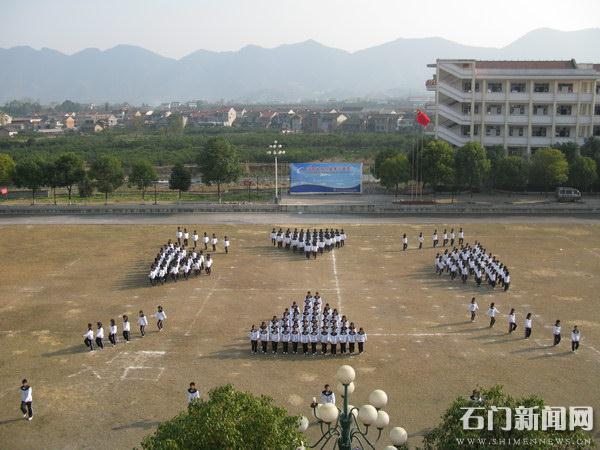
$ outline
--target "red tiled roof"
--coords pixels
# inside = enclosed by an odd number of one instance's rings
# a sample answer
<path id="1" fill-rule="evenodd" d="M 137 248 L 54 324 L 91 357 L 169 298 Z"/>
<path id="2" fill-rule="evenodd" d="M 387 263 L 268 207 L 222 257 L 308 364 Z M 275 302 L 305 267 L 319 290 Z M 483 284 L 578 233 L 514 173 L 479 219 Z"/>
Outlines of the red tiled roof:
<path id="1" fill-rule="evenodd" d="M 479 69 L 571 69 L 576 68 L 574 60 L 567 60 L 565 61 L 476 61 L 476 68 Z"/>

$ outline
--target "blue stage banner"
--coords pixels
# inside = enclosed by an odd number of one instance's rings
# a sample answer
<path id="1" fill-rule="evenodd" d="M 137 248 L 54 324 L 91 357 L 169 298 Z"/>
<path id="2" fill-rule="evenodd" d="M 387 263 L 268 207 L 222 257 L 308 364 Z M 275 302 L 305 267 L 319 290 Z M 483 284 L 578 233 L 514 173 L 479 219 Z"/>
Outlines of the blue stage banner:
<path id="1" fill-rule="evenodd" d="M 339 193 L 361 193 L 362 185 L 362 163 L 294 163 L 290 165 L 290 194 Z"/>

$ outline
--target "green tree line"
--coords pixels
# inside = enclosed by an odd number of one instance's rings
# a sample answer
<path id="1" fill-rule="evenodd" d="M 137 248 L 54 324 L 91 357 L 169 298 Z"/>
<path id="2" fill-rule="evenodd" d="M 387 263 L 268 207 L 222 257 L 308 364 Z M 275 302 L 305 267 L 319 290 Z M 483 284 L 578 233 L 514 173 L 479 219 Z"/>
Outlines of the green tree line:
<path id="1" fill-rule="evenodd" d="M 0 154 L 0 186 L 14 185 L 30 189 L 32 194 L 32 203 L 35 203 L 36 194 L 41 188 L 46 187 L 52 190 L 54 201 L 56 205 L 56 188 L 63 188 L 67 189 L 69 204 L 72 198 L 73 187 L 77 185 L 79 197 L 89 197 L 96 191 L 102 193 L 107 204 L 109 195 L 126 182 L 140 190 L 143 199 L 148 188 L 158 180 L 158 175 L 154 167 L 148 160 L 138 159 L 127 165 L 115 155 L 101 154 L 87 162 L 78 153 L 66 151 L 51 156 L 33 153 L 15 161 L 9 154 Z M 203 181 L 206 185 L 217 184 L 219 200 L 221 202 L 221 185 L 237 181 L 243 172 L 237 149 L 229 142 L 221 137 L 212 137 L 197 151 L 194 160 L 197 164 Z M 180 199 L 181 193 L 191 188 L 191 171 L 180 162 L 172 167 L 169 182 L 170 189 L 178 191 Z"/>
<path id="2" fill-rule="evenodd" d="M 372 168 L 373 174 L 385 188 L 393 189 L 398 194 L 399 186 L 417 178 L 434 192 L 441 190 L 466 190 L 472 192 L 486 188 L 510 191 L 539 190 L 547 191 L 561 185 L 571 185 L 583 191 L 598 189 L 598 166 L 600 162 L 600 139 L 590 139 L 581 147 L 571 143 L 549 148 L 538 149 L 530 156 L 510 156 L 500 147 L 485 148 L 476 142 L 470 142 L 456 149 L 446 142 L 439 140 L 427 140 L 422 147 L 405 154 L 399 149 L 383 149 L 375 156 Z"/>

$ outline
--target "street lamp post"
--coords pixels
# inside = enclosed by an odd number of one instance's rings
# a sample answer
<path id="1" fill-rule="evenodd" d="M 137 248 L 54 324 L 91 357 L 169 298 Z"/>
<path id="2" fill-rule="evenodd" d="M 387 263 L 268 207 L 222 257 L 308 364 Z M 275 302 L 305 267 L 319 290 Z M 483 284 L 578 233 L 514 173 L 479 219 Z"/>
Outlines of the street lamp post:
<path id="1" fill-rule="evenodd" d="M 279 198 L 278 193 L 278 156 L 286 154 L 284 150 L 282 150 L 282 146 L 276 139 L 272 144 L 267 147 L 271 150 L 266 151 L 268 155 L 273 155 L 275 164 L 275 203 L 278 203 Z"/>
<path id="2" fill-rule="evenodd" d="M 320 427 L 322 437 L 310 448 L 315 448 L 321 445 L 320 449 L 324 449 L 331 439 L 337 439 L 334 448 L 341 450 L 351 450 L 353 442 L 359 444 L 361 448 L 370 448 L 375 450 L 374 443 L 378 442 L 384 429 L 389 423 L 389 415 L 381 409 L 387 404 L 388 398 L 386 393 L 381 390 L 374 390 L 369 396 L 369 403 L 358 408 L 349 404 L 349 397 L 355 389 L 354 379 L 356 373 L 350 365 L 343 365 L 337 370 L 336 377 L 338 382 L 337 389 L 343 392 L 343 409 L 339 409 L 336 405 L 330 403 L 318 404 L 314 398 L 311 407 Z M 407 435 L 403 428 L 395 427 L 390 432 L 390 439 L 395 446 L 400 447 L 406 443 Z M 370 426 L 375 426 L 379 432 L 372 443 L 369 439 L 368 435 Z M 308 420 L 303 416 L 300 421 L 298 430 L 303 433 L 308 427 Z M 389 446 L 385 450 L 390 450 L 397 447 Z M 362 422 L 364 429 L 360 427 Z"/>

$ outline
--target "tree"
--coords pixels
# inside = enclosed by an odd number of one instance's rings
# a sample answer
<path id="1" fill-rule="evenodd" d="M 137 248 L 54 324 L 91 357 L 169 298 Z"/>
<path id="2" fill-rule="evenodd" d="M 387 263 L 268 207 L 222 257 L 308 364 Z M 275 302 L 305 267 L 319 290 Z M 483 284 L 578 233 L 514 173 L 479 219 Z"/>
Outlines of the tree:
<path id="1" fill-rule="evenodd" d="M 107 204 L 108 198 L 108 194 L 113 192 L 122 185 L 124 178 L 124 173 L 121 161 L 113 156 L 106 155 L 100 157 L 93 162 L 90 171 L 90 175 L 93 180 L 98 191 L 105 194 L 105 205 Z"/>
<path id="2" fill-rule="evenodd" d="M 569 175 L 570 183 L 584 191 L 588 190 L 596 181 L 598 178 L 596 161 L 591 158 L 582 156 L 578 156 L 569 167 Z"/>
<path id="3" fill-rule="evenodd" d="M 236 390 L 231 384 L 215 388 L 209 392 L 209 400 L 194 400 L 189 406 L 187 411 L 181 413 L 169 421 L 161 423 L 153 434 L 144 438 L 141 444 L 142 448 L 147 450 L 170 449 L 185 449 L 206 450 L 223 449 L 234 450 L 257 449 L 294 449 L 302 444 L 303 436 L 297 430 L 299 417 L 289 416 L 285 409 L 275 406 L 272 398 L 265 396 L 255 396 L 249 393 Z"/>
<path id="4" fill-rule="evenodd" d="M 569 165 L 573 164 L 577 158 L 580 154 L 580 149 L 576 142 L 566 142 L 565 143 L 557 144 L 556 148 L 562 152 L 565 156 Z"/>
<path id="5" fill-rule="evenodd" d="M 421 160 L 423 181 L 430 184 L 434 192 L 439 185 L 453 185 L 455 182 L 455 153 L 453 149 L 447 142 L 440 140 L 432 140 L 426 143 L 422 151 Z"/>
<path id="6" fill-rule="evenodd" d="M 14 177 L 15 184 L 19 187 L 25 187 L 32 190 L 32 204 L 35 204 L 35 197 L 36 193 L 46 182 L 46 172 L 47 166 L 45 161 L 38 156 L 29 156 L 19 161 L 16 165 Z"/>
<path id="7" fill-rule="evenodd" d="M 485 148 L 487 158 L 490 162 L 490 176 L 491 186 L 496 187 L 497 183 L 498 163 L 505 158 L 506 154 L 506 150 L 500 145 L 496 145 Z"/>
<path id="8" fill-rule="evenodd" d="M 424 450 L 434 450 L 438 449 L 457 450 L 468 446 L 469 448 L 507 450 L 516 448 L 514 442 L 520 441 L 519 449 L 532 450 L 551 448 L 550 444 L 546 447 L 539 442 L 566 442 L 570 440 L 571 444 L 562 448 L 575 449 L 586 449 L 592 447 L 594 441 L 591 435 L 581 429 L 561 431 L 549 430 L 542 430 L 540 419 L 536 430 L 519 430 L 516 426 L 515 412 L 517 407 L 532 408 L 535 414 L 540 414 L 545 405 L 544 400 L 538 396 L 532 395 L 519 398 L 515 398 L 504 393 L 502 386 L 496 386 L 480 390 L 481 402 L 475 403 L 469 399 L 461 397 L 457 398 L 442 416 L 440 424 L 426 433 L 423 442 Z M 462 418 L 468 407 L 481 407 L 485 410 L 475 410 L 472 416 L 484 418 L 484 430 L 464 430 Z M 487 413 L 493 406 L 500 409 L 493 416 L 493 426 L 491 431 L 487 429 Z M 512 411 L 509 430 L 501 430 L 507 423 L 504 407 L 508 408 Z M 474 439 L 474 445 L 467 444 L 467 439 Z M 471 425 L 476 421 L 472 418 Z"/>
<path id="9" fill-rule="evenodd" d="M 478 142 L 469 142 L 457 150 L 455 159 L 456 167 L 456 178 L 459 185 L 467 187 L 472 194 L 474 189 L 480 187 L 484 179 L 489 172 L 490 168 L 490 162 L 487 158 L 485 150 Z"/>
<path id="10" fill-rule="evenodd" d="M 142 191 L 142 199 L 145 200 L 145 193 L 147 188 L 158 179 L 158 174 L 150 162 L 146 160 L 139 160 L 132 163 L 131 172 L 129 176 L 129 183 L 134 185 Z"/>
<path id="11" fill-rule="evenodd" d="M 174 134 L 182 134 L 184 130 L 185 126 L 185 120 L 182 115 L 178 113 L 174 113 L 169 116 L 167 120 L 167 132 Z"/>
<path id="12" fill-rule="evenodd" d="M 393 157 L 385 159 L 381 164 L 379 168 L 380 181 L 383 186 L 390 189 L 394 188 L 396 198 L 398 195 L 400 184 L 406 182 L 410 179 L 410 163 L 405 155 L 400 154 Z"/>
<path id="13" fill-rule="evenodd" d="M 376 179 L 380 179 L 381 177 L 379 169 L 384 160 L 391 158 L 400 154 L 400 150 L 396 148 L 387 148 L 379 151 L 375 156 L 373 165 L 371 168 L 371 172 Z"/>
<path id="14" fill-rule="evenodd" d="M 199 156 L 198 164 L 202 177 L 202 181 L 208 185 L 217 184 L 219 202 L 221 202 L 221 184 L 235 182 L 243 174 L 243 169 L 240 163 L 236 149 L 226 140 L 220 137 L 216 137 L 208 140 Z"/>
<path id="15" fill-rule="evenodd" d="M 499 188 L 511 191 L 523 191 L 527 186 L 529 174 L 529 167 L 527 159 L 517 156 L 509 156 L 501 159 L 496 162 L 494 171 L 497 184 Z"/>
<path id="16" fill-rule="evenodd" d="M 85 175 L 84 161 L 82 157 L 72 152 L 67 152 L 60 155 L 54 162 L 54 170 L 56 174 L 58 186 L 67 188 L 68 194 L 69 205 L 71 202 L 73 186 L 81 181 Z"/>
<path id="17" fill-rule="evenodd" d="M 560 150 L 552 148 L 544 148 L 536 151 L 531 159 L 530 174 L 530 180 L 532 184 L 542 187 L 547 191 L 553 186 L 559 185 L 567 181 L 569 169 L 567 161 L 564 155 Z"/>
<path id="18" fill-rule="evenodd" d="M 94 184 L 92 180 L 87 173 L 86 173 L 82 179 L 78 184 L 78 193 L 80 198 L 87 198 L 92 196 L 94 191 Z"/>
<path id="19" fill-rule="evenodd" d="M 13 181 L 13 176 L 14 178 L 16 164 L 11 156 L 7 154 L 0 154 L 0 185 L 5 185 L 3 186 L 10 185 Z"/>
<path id="20" fill-rule="evenodd" d="M 169 188 L 173 190 L 178 190 L 178 199 L 181 199 L 181 191 L 188 191 L 191 185 L 191 172 L 181 164 L 177 163 L 172 169 L 169 181 Z"/>
<path id="21" fill-rule="evenodd" d="M 59 180 L 60 176 L 56 166 L 55 161 L 51 160 L 46 160 L 48 161 L 44 161 L 45 167 L 44 166 L 45 180 L 45 185 L 51 188 L 52 192 L 54 206 L 57 204 L 56 195 L 56 189 L 60 184 Z"/>

